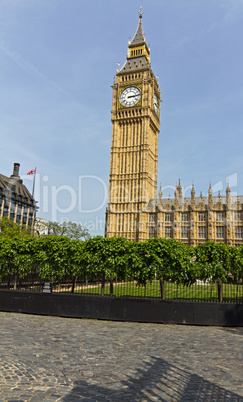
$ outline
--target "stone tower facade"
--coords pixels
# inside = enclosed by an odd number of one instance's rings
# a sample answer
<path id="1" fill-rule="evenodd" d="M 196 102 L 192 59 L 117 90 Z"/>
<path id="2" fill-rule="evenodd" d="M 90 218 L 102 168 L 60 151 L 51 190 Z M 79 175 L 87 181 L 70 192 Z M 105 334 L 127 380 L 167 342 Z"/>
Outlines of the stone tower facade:
<path id="1" fill-rule="evenodd" d="M 106 237 L 118 236 L 125 237 L 129 240 L 143 241 L 155 237 L 175 239 L 191 246 L 195 246 L 208 240 L 236 246 L 243 245 L 243 196 L 231 196 L 229 185 L 226 190 L 226 196 L 214 195 L 210 184 L 207 197 L 201 195 L 196 197 L 193 185 L 191 191 L 191 197 L 184 197 L 183 191 L 180 180 L 175 189 L 174 198 L 164 198 L 160 188 L 157 199 L 157 171 L 158 149 L 158 136 L 160 128 L 160 92 L 157 81 L 152 71 L 150 61 L 150 51 L 145 39 L 142 26 L 142 13 L 140 9 L 138 29 L 128 47 L 127 59 L 123 67 L 117 72 L 113 85 L 112 120 L 112 135 L 108 207 L 106 213 Z"/>
<path id="2" fill-rule="evenodd" d="M 149 201 L 157 196 L 157 172 L 158 150 L 158 137 L 160 126 L 160 92 L 157 81 L 151 69 L 150 56 L 150 50 L 146 42 L 142 26 L 142 11 L 140 10 L 138 27 L 133 39 L 129 42 L 127 60 L 121 69 L 117 71 L 113 86 L 112 117 L 112 135 L 108 207 L 106 213 L 106 237 L 121 236 L 131 240 L 144 241 L 147 237 L 148 216 L 145 211 Z"/>

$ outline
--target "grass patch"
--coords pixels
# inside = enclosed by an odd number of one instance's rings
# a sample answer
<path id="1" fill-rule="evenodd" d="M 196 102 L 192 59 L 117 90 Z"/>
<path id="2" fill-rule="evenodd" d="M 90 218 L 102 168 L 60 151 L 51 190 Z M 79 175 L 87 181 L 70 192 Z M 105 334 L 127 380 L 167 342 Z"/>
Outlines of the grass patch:
<path id="1" fill-rule="evenodd" d="M 200 285 L 197 284 L 189 286 L 178 285 L 170 282 L 165 282 L 165 298 L 171 300 L 175 299 L 186 300 L 193 300 L 218 301 L 218 287 L 216 283 L 211 283 Z M 113 296 L 118 297 L 134 297 L 157 298 L 161 298 L 161 294 L 159 281 L 155 280 L 150 283 L 147 283 L 146 286 L 137 286 L 136 282 L 116 283 L 113 284 Z M 243 285 L 227 284 L 223 284 L 223 301 L 232 301 L 243 302 Z M 101 284 L 89 286 L 84 286 L 80 289 L 76 288 L 74 292 L 80 294 L 101 295 Z M 110 296 L 110 284 L 106 283 L 104 287 L 104 295 Z"/>

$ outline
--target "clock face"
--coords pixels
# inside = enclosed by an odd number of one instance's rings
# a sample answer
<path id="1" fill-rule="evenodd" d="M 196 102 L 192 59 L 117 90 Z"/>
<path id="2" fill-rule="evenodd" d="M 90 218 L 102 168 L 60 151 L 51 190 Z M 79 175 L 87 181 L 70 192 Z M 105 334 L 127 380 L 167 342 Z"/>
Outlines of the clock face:
<path id="1" fill-rule="evenodd" d="M 121 94 L 120 97 L 120 102 L 123 106 L 128 107 L 130 107 L 136 105 L 140 99 L 141 95 L 140 90 L 136 87 L 129 87 L 125 89 L 124 89 Z"/>
<path id="2" fill-rule="evenodd" d="M 159 109 L 159 105 L 157 96 L 154 92 L 153 99 L 153 106 L 156 114 L 158 114 Z"/>

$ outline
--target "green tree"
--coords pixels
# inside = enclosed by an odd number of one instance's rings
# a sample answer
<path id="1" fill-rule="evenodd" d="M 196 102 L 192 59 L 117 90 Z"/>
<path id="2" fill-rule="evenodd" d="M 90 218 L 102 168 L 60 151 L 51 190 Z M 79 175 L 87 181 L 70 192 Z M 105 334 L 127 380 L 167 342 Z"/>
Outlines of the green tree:
<path id="1" fill-rule="evenodd" d="M 80 224 L 79 224 L 72 222 L 64 222 L 60 224 L 61 223 L 50 221 L 48 221 L 45 225 L 47 229 L 48 235 L 61 236 L 65 236 L 71 239 L 88 239 L 90 236 L 88 230 Z"/>
<path id="2" fill-rule="evenodd" d="M 30 232 L 27 227 L 20 225 L 22 224 L 17 224 L 13 221 L 7 218 L 8 217 L 4 217 L 0 219 L 0 235 L 3 235 L 7 237 L 12 238 L 18 236 L 24 237 L 29 236 L 30 236 Z"/>
<path id="3" fill-rule="evenodd" d="M 221 303 L 223 300 L 223 283 L 227 283 L 230 279 L 230 248 L 228 245 L 220 243 L 215 243 L 211 241 L 208 241 L 196 247 L 195 248 L 195 253 L 197 264 L 198 264 L 199 278 L 204 281 L 209 280 L 213 282 L 218 284 L 218 299 Z"/>
<path id="4" fill-rule="evenodd" d="M 232 283 L 236 284 L 236 299 L 238 299 L 239 289 L 240 285 L 242 288 L 243 276 L 243 248 L 242 246 L 240 247 L 230 247 L 230 266 L 229 271 L 230 279 Z"/>
<path id="5" fill-rule="evenodd" d="M 117 277 L 122 278 L 124 277 L 125 268 L 127 260 L 128 241 L 124 238 L 104 238 L 100 236 L 95 237 L 84 242 L 84 246 L 82 250 L 82 254 L 81 259 L 85 265 L 86 263 L 87 273 L 91 275 L 101 275 L 102 284 L 101 285 L 101 295 L 104 295 L 105 282 L 107 279 L 110 283 L 110 294 L 113 294 L 113 282 Z"/>
<path id="6" fill-rule="evenodd" d="M 127 277 L 131 279 L 136 279 L 138 286 L 144 286 L 146 291 L 146 286 L 147 282 L 150 282 L 155 279 L 156 275 L 155 266 L 151 264 L 150 251 L 148 247 L 148 242 L 129 242 L 129 254 L 127 259 L 128 263 L 127 268 Z"/>
<path id="7" fill-rule="evenodd" d="M 192 259 L 190 249 L 186 245 L 171 239 L 154 238 L 147 241 L 147 252 L 150 265 L 155 267 L 156 277 L 160 282 L 161 298 L 165 300 L 165 281 L 171 280 L 177 283 L 182 283 L 185 285 L 190 285 L 196 281 L 197 272 L 196 269 L 195 264 Z"/>
<path id="8" fill-rule="evenodd" d="M 1 233 L 0 238 L 0 262 L 2 275 L 14 275 L 15 279 L 14 284 L 14 288 L 17 289 L 17 281 L 25 277 L 31 271 L 32 267 L 32 247 L 34 240 L 34 238 L 28 235 L 24 236 L 21 232 L 14 236 L 16 237 L 9 236 L 9 232 L 6 234 Z"/>
<path id="9" fill-rule="evenodd" d="M 233 283 L 238 283 L 243 280 L 243 246 L 239 247 L 230 247 L 229 251 L 230 253 L 229 257 L 230 263 L 229 271 L 231 276 L 231 279 Z"/>
<path id="10" fill-rule="evenodd" d="M 38 262 L 40 276 L 44 279 L 61 279 L 65 276 L 71 275 L 72 274 L 70 262 L 72 259 L 72 253 L 71 240 L 67 237 L 63 236 L 47 235 L 36 238 L 33 247 L 33 259 Z"/>

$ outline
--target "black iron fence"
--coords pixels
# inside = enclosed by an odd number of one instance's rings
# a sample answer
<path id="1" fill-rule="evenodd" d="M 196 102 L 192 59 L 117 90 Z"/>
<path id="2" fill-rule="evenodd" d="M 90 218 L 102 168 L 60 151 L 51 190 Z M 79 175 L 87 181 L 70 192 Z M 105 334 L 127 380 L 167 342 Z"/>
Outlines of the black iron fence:
<path id="1" fill-rule="evenodd" d="M 0 290 L 4 290 L 9 291 L 14 290 L 34 292 L 55 293 L 70 293 L 76 295 L 110 296 L 128 298 L 146 298 L 170 300 L 217 301 L 235 303 L 243 303 L 243 284 L 242 280 L 234 283 L 214 283 L 209 280 L 205 282 L 197 280 L 194 284 L 187 286 L 180 283 L 155 279 L 148 281 L 143 285 L 139 284 L 135 277 L 128 280 L 122 280 L 117 274 L 111 279 L 107 279 L 103 273 L 92 272 L 90 269 L 81 275 L 65 275 L 61 270 L 55 275 L 48 275 L 48 270 L 51 264 L 47 263 L 47 269 L 45 274 L 40 275 L 38 263 L 25 265 L 8 262 L 0 265 Z M 6 270 L 6 263 L 8 265 Z"/>

